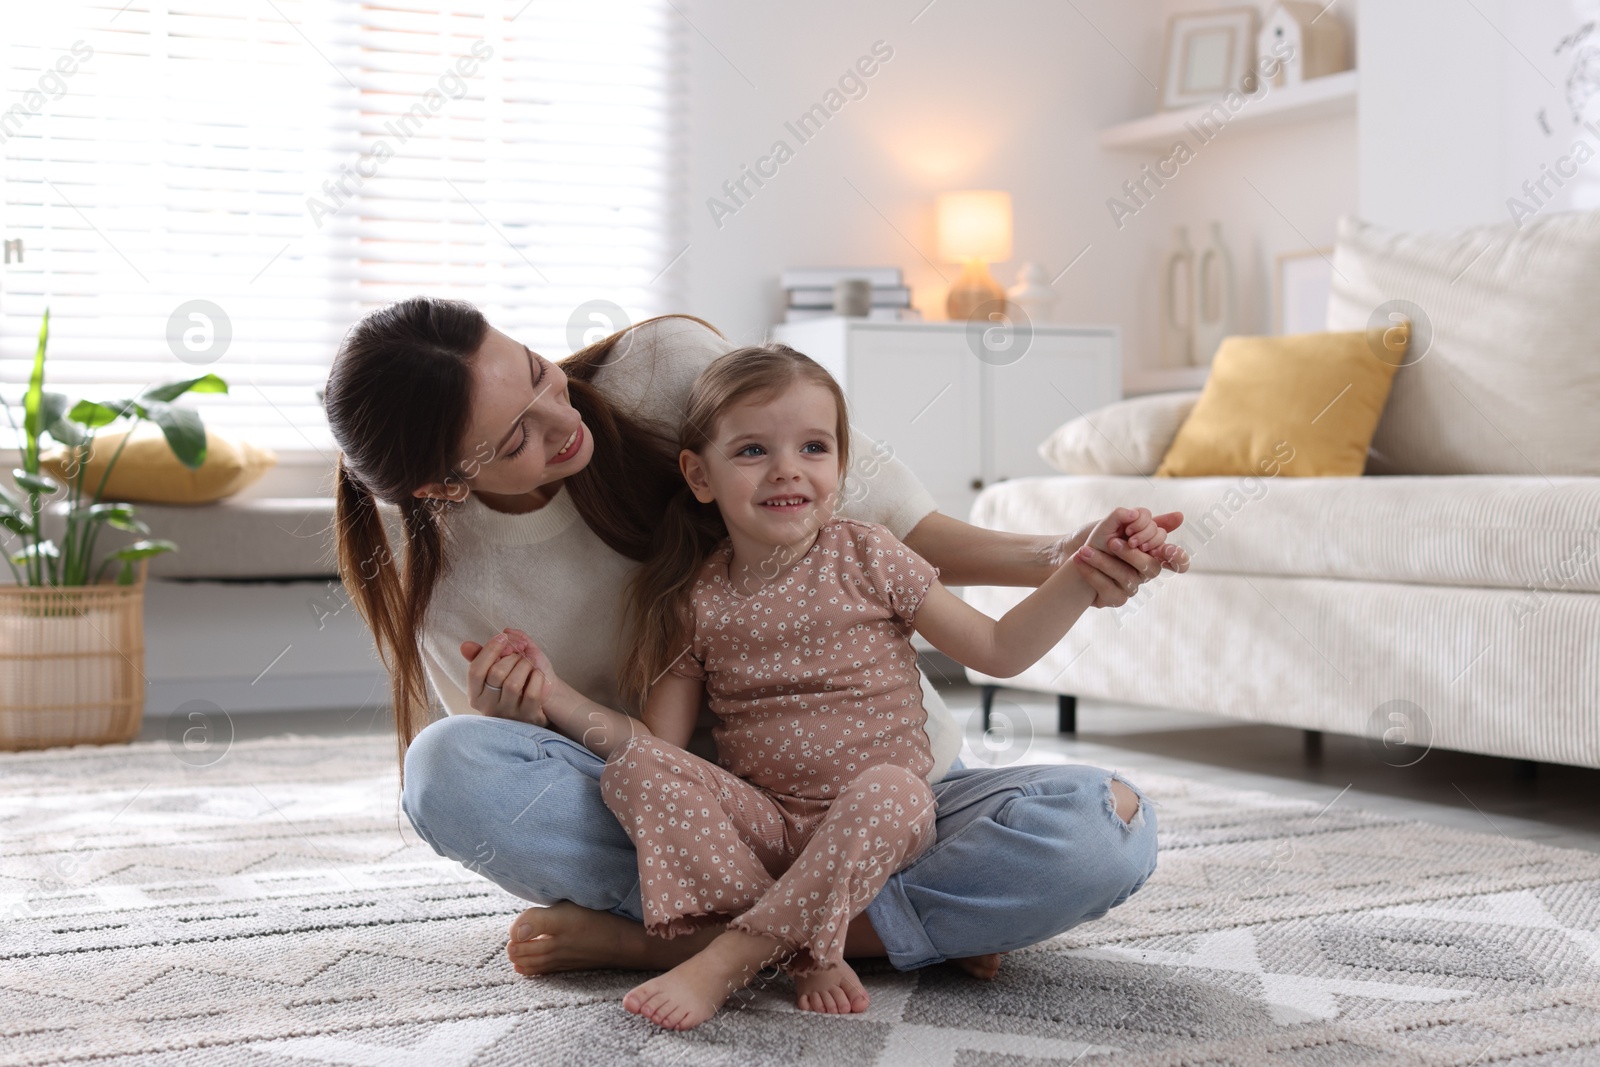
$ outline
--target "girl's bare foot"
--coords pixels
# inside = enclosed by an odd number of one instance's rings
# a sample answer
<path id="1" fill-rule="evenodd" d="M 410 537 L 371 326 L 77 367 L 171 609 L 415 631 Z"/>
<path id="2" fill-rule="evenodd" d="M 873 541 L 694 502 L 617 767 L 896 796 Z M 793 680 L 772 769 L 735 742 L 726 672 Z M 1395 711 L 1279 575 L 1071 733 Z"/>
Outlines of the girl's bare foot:
<path id="1" fill-rule="evenodd" d="M 596 968 L 665 969 L 684 961 L 711 942 L 722 929 L 714 926 L 670 940 L 650 937 L 642 925 L 611 913 L 587 909 L 567 900 L 548 906 L 533 907 L 520 914 L 512 923 L 507 953 L 516 971 L 526 976 Z"/>
<path id="2" fill-rule="evenodd" d="M 571 970 L 610 968 L 664 970 L 684 962 L 709 944 L 724 928 L 720 923 L 670 940 L 650 936 L 643 925 L 609 912 L 591 910 L 565 900 L 550 906 L 537 906 L 524 911 L 512 922 L 507 954 L 519 975 L 539 975 Z M 847 956 L 882 957 L 885 951 L 864 913 L 851 921 L 846 943 Z"/>
<path id="3" fill-rule="evenodd" d="M 960 958 L 953 958 L 949 961 L 973 976 L 985 980 L 990 980 L 997 976 L 1001 963 L 1002 953 L 992 953 L 975 956 Z"/>
<path id="4" fill-rule="evenodd" d="M 796 992 L 796 1006 L 803 1010 L 827 1013 L 853 1013 L 866 1011 L 871 999 L 856 973 L 848 964 L 841 960 L 832 966 L 792 976 Z"/>
<path id="5" fill-rule="evenodd" d="M 783 950 L 775 939 L 729 929 L 717 936 L 708 947 L 664 974 L 638 985 L 624 996 L 623 1006 L 630 1012 L 642 1015 L 666 1029 L 689 1030 L 710 1019 L 733 992 L 747 984 L 764 964 Z"/>

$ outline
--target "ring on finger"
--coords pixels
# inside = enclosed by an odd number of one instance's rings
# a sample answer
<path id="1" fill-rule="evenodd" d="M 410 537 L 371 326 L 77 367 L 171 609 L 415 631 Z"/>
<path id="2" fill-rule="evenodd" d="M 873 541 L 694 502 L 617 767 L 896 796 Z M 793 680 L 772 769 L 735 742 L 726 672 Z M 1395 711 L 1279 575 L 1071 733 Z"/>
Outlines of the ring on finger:
<path id="1" fill-rule="evenodd" d="M 494 686 L 484 682 L 484 688 L 498 692 L 502 691 L 502 686 Z"/>

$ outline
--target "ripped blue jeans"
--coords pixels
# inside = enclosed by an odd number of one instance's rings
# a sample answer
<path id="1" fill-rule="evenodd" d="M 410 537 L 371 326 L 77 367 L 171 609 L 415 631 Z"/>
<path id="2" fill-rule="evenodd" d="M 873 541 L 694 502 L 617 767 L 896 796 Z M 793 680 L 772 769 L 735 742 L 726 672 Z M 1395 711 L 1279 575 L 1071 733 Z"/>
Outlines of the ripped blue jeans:
<path id="1" fill-rule="evenodd" d="M 959 764 L 932 786 L 936 801 L 936 842 L 911 865 L 894 875 L 865 911 L 895 967 L 904 971 L 955 958 L 1021 949 L 1106 914 L 1137 891 L 1156 868 L 1156 815 L 1138 789 L 1118 776 L 1138 797 L 1138 808 L 1126 824 L 1116 812 L 1110 772 L 1087 765 L 1022 765 L 964 768 Z M 582 745 L 544 727 L 466 713 L 435 721 L 420 733 L 407 751 L 402 806 L 417 832 L 439 854 L 462 863 L 518 897 L 543 905 L 565 900 L 642 922 L 636 850 L 600 796 L 599 779 L 605 762 Z"/>

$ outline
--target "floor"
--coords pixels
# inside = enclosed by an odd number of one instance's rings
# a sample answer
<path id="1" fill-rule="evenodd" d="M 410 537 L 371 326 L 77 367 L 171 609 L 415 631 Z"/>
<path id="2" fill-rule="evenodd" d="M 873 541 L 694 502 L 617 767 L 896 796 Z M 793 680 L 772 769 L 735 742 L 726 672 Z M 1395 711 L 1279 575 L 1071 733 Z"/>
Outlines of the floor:
<path id="1" fill-rule="evenodd" d="M 1319 759 L 1308 759 L 1302 731 L 1191 712 L 1080 700 L 1076 737 L 1059 735 L 1055 697 L 1004 688 L 997 697 L 993 731 L 986 739 L 976 713 L 980 692 L 951 673 L 929 669 L 949 707 L 966 731 L 966 747 L 981 763 L 1067 759 L 1109 767 L 1136 767 L 1219 785 L 1365 809 L 1473 831 L 1492 830 L 1513 841 L 1525 840 L 1600 853 L 1600 770 L 1545 763 L 1536 764 L 1436 749 L 1408 767 L 1394 767 L 1364 738 L 1324 734 Z M 385 710 L 371 709 L 288 713 L 254 712 L 235 714 L 228 725 L 237 740 L 296 732 L 321 736 L 390 732 Z M 182 737 L 182 722 L 148 717 L 140 740 Z"/>
<path id="2" fill-rule="evenodd" d="M 1232 788 L 1260 790 L 1286 796 L 1379 811 L 1399 817 L 1476 831 L 1492 830 L 1512 840 L 1528 840 L 1600 853 L 1600 770 L 1545 763 L 1533 765 L 1513 760 L 1435 749 L 1408 767 L 1391 767 L 1366 739 L 1324 733 L 1320 759 L 1308 759 L 1303 731 L 1187 712 L 1079 700 L 1077 736 L 1073 739 L 1056 733 L 1057 713 L 1055 698 L 1001 689 L 995 708 L 1007 701 L 1026 714 L 1032 732 L 1032 749 L 1113 768 L 1123 763 Z M 981 752 L 982 734 L 976 711 L 979 695 L 973 686 L 940 686 L 957 719 L 967 717 L 967 744 Z"/>
<path id="3" fill-rule="evenodd" d="M 979 982 L 949 965 L 899 972 L 884 960 L 861 962 L 872 1010 L 847 1018 L 796 1011 L 787 979 L 755 983 L 702 1031 L 669 1035 L 620 1007 L 640 973 L 601 969 L 524 979 L 505 964 L 506 927 L 525 903 L 477 873 L 498 859 L 485 838 L 467 864 L 436 855 L 398 811 L 392 739 L 367 715 L 278 723 L 237 712 L 241 736 L 294 728 L 301 733 L 213 747 L 234 734 L 230 721 L 182 720 L 180 743 L 92 746 L 10 757 L 0 778 L 0 909 L 7 913 L 0 967 L 0 1063 L 59 1067 L 245 1063 L 258 1067 L 359 1064 L 736 1063 L 756 1067 L 802 1062 L 963 1067 L 990 1063 L 1169 1067 L 1173 1064 L 1403 1064 L 1459 1067 L 1600 1064 L 1600 855 L 1360 811 L 1337 780 L 1278 786 L 1332 793 L 1334 803 L 1229 788 L 1155 770 L 1166 759 L 1200 767 L 1173 737 L 1211 744 L 1237 729 L 1159 712 L 1085 708 L 1085 738 L 1067 744 L 1046 734 L 1050 703 L 1005 705 L 999 736 L 968 738 L 994 757 L 1123 763 L 1158 806 L 1164 849 L 1156 876 L 1111 914 L 1011 952 L 994 982 Z M 512 808 L 534 833 L 544 786 L 529 776 Z M 973 692 L 950 690 L 951 699 L 969 709 Z"/>

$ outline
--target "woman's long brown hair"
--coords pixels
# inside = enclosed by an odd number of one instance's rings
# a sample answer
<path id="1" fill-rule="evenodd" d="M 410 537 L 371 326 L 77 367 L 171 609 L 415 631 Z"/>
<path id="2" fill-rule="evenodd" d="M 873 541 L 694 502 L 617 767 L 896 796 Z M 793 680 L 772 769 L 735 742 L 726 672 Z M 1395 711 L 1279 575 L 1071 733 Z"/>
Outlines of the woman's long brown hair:
<path id="1" fill-rule="evenodd" d="M 628 652 L 618 662 L 618 687 L 623 699 L 642 709 L 650 686 L 688 647 L 691 635 L 690 598 L 701 564 L 728 533 L 716 503 L 699 503 L 680 474 L 677 489 L 659 517 L 648 555 L 627 586 L 622 620 Z M 836 380 L 819 363 L 783 344 L 771 344 L 736 349 L 716 359 L 697 379 L 688 400 L 678 446 L 703 456 L 716 432 L 717 421 L 732 405 L 747 400 L 766 402 L 797 381 L 811 381 L 831 391 L 838 411 L 835 436 L 841 476 L 849 469 L 849 426 L 845 398 Z"/>
<path id="2" fill-rule="evenodd" d="M 466 477 L 456 460 L 469 423 L 472 363 L 490 328 L 486 317 L 469 302 L 419 296 L 373 311 L 350 329 L 336 356 L 323 393 L 331 433 L 340 449 L 334 492 L 338 573 L 371 632 L 390 678 L 401 774 L 408 745 L 434 717 L 421 652 L 423 629 L 435 588 L 447 569 L 444 518 L 455 505 L 413 496 L 413 489 L 431 482 L 461 483 Z M 572 402 L 594 440 L 593 456 L 584 469 L 563 482 L 584 522 L 611 548 L 632 560 L 646 559 L 662 510 L 682 482 L 674 441 L 612 406 L 591 382 L 615 349 L 639 323 L 561 360 Z M 403 559 L 396 561 L 378 505 L 381 500 L 399 508 L 404 544 Z"/>

